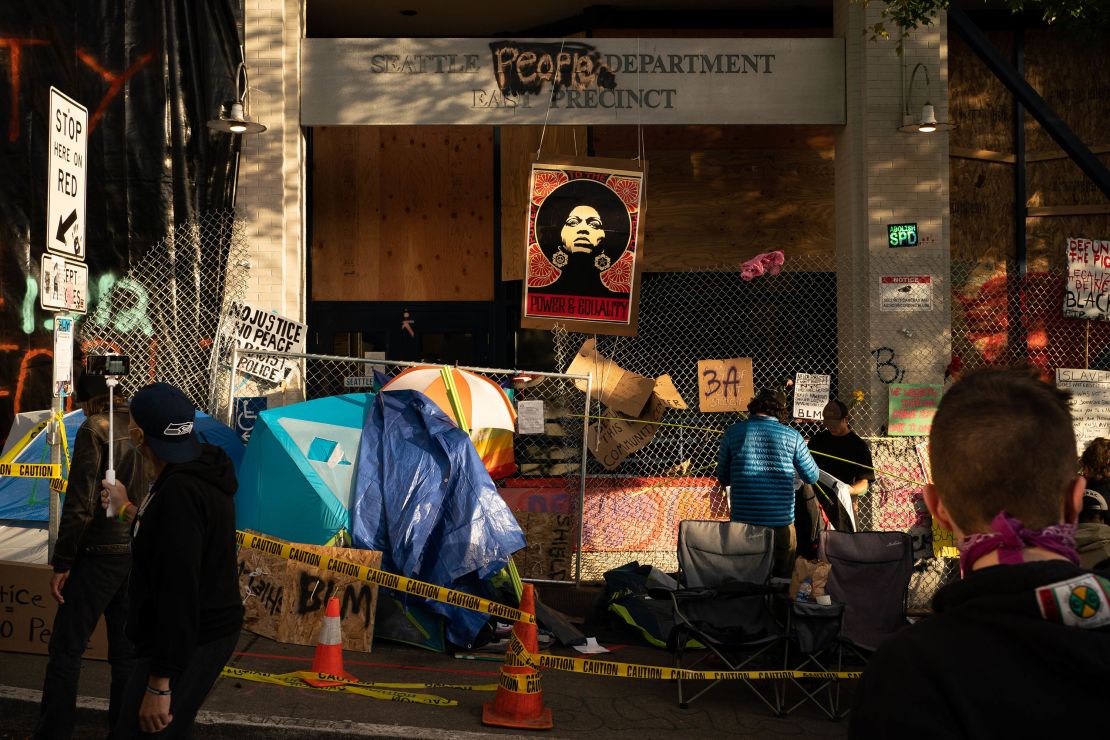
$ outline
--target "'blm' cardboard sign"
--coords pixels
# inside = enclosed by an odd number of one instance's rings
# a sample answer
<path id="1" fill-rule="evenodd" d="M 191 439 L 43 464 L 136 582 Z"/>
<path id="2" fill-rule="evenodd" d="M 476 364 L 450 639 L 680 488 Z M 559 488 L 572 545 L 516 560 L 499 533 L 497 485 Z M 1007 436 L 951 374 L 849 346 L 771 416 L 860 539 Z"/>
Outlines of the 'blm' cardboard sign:
<path id="1" fill-rule="evenodd" d="M 380 568 L 381 552 L 375 551 L 297 544 L 297 548 L 304 553 L 303 562 L 283 559 L 247 548 L 240 548 L 238 558 L 240 589 L 245 610 L 244 626 L 247 630 L 279 642 L 316 646 L 329 597 L 340 598 L 341 629 L 344 649 L 371 653 L 377 592 L 377 586 L 349 575 L 341 575 L 342 565 L 328 566 L 337 558 L 373 568 Z"/>
<path id="2" fill-rule="evenodd" d="M 58 606 L 50 593 L 50 583 L 53 571 L 50 566 L 7 561 L 0 561 L 0 651 L 6 651 L 39 654 L 47 654 L 56 611 Z M 104 660 L 107 656 L 107 639 L 105 623 L 101 616 L 83 657 Z"/>

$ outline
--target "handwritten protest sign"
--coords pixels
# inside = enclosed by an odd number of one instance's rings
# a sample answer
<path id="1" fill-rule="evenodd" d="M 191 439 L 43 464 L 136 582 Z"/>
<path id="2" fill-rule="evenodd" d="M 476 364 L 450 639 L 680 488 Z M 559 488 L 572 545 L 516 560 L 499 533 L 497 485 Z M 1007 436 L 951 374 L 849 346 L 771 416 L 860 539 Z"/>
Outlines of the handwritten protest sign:
<path id="1" fill-rule="evenodd" d="M 699 360 L 698 365 L 699 399 L 699 410 L 704 413 L 711 412 L 730 412 L 745 411 L 748 403 L 754 396 L 752 361 L 749 357 L 721 360 Z"/>
<path id="2" fill-rule="evenodd" d="M 888 435 L 893 436 L 927 436 L 931 429 L 931 424 L 942 394 L 943 386 L 939 385 L 904 384 L 891 384 L 889 388 L 888 421 Z"/>
<path id="3" fill-rule="evenodd" d="M 371 652 L 377 593 L 377 586 L 347 573 L 348 568 L 339 559 L 374 568 L 380 567 L 381 552 L 373 551 L 297 544 L 295 557 L 289 560 L 242 547 L 238 555 L 238 573 L 245 611 L 244 626 L 247 630 L 280 642 L 315 646 L 323 620 L 327 601 L 332 595 L 340 599 L 341 629 L 344 650 Z"/>
<path id="4" fill-rule="evenodd" d="M 1078 450 L 1081 452 L 1093 439 L 1100 437 L 1110 437 L 1110 372 L 1095 370 L 1059 368 L 1056 375 L 1056 386 L 1072 392 L 1071 409 Z"/>
<path id="5" fill-rule="evenodd" d="M 608 470 L 614 470 L 630 455 L 649 444 L 658 431 L 658 425 L 650 422 L 659 422 L 662 418 L 667 406 L 653 393 L 643 412 L 638 418 L 625 421 L 615 419 L 619 416 L 615 410 L 607 408 L 605 414 L 610 419 L 600 420 L 588 427 L 588 448 L 592 455 Z"/>
<path id="6" fill-rule="evenodd" d="M 1106 320 L 1110 319 L 1110 248 L 1110 241 L 1070 237 L 1067 241 L 1067 279 L 1065 288 L 1063 309 L 1065 317 Z"/>
<path id="7" fill-rule="evenodd" d="M 821 420 L 824 408 L 829 400 L 831 377 L 826 374 L 811 374 L 798 372 L 796 376 L 794 385 L 793 418 L 808 420 Z"/>
<path id="8" fill-rule="evenodd" d="M 53 571 L 49 566 L 10 561 L 0 561 L 0 651 L 6 651 L 39 654 L 47 654 L 55 616 L 58 605 L 50 594 L 50 582 Z M 103 659 L 107 658 L 107 636 L 104 618 L 100 617 L 84 654 L 85 658 Z"/>
<path id="9" fill-rule="evenodd" d="M 233 305 L 232 310 L 236 323 L 236 342 L 239 349 L 258 349 L 294 353 L 304 353 L 307 333 L 307 325 L 277 314 L 253 307 L 246 303 Z M 240 355 L 236 370 L 259 378 L 271 383 L 280 383 L 285 377 L 289 361 L 279 357 L 252 355 Z"/>

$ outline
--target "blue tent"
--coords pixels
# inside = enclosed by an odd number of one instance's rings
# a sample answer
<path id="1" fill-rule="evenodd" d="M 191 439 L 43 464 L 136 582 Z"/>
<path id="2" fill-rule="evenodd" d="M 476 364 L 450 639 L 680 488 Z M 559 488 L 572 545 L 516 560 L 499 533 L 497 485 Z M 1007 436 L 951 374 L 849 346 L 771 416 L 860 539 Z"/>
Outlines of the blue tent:
<path id="1" fill-rule="evenodd" d="M 526 545 L 518 523 L 499 494 L 468 435 L 457 427 L 433 401 L 417 391 L 381 392 L 364 427 L 358 454 L 357 483 L 351 509 L 351 534 L 357 547 L 382 551 L 383 570 L 482 596 L 488 595 L 481 582 L 506 566 L 512 554 Z M 487 618 L 483 614 L 435 602 L 426 602 L 426 608 L 446 618 L 447 638 L 456 645 L 470 647 Z"/>
<path id="2" fill-rule="evenodd" d="M 0 477 L 0 520 L 47 521 L 49 517 L 49 479 Z M 196 411 L 194 431 L 200 440 L 221 447 L 226 451 L 238 470 L 243 458 L 244 450 L 242 443 L 230 428 L 201 411 Z M 47 430 L 43 430 L 17 455 L 14 461 L 24 463 L 49 463 L 50 449 L 47 439 Z M 64 422 L 68 444 L 72 449 L 78 430 L 86 418 L 82 410 L 77 410 L 65 415 Z M 63 461 L 62 470 L 63 477 L 68 478 L 68 469 Z"/>
<path id="3" fill-rule="evenodd" d="M 250 529 L 291 541 L 312 544 L 326 544 L 339 530 L 348 528 L 348 513 L 362 428 L 373 394 L 360 393 L 327 397 L 259 412 L 239 475 L 239 491 L 236 497 L 237 526 L 241 529 Z"/>

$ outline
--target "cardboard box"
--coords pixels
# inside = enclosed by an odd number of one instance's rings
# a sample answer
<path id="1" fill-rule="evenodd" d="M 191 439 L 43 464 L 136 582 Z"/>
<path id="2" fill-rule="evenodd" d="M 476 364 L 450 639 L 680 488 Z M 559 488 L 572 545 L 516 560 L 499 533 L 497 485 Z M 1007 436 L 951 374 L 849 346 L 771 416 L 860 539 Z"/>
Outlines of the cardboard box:
<path id="1" fill-rule="evenodd" d="M 656 434 L 659 428 L 657 424 L 640 422 L 659 422 L 662 418 L 667 405 L 657 396 L 651 393 L 650 399 L 644 411 L 640 416 L 628 421 L 614 420 L 619 418 L 613 409 L 606 409 L 605 415 L 612 418 L 597 421 L 588 427 L 587 447 L 591 454 L 609 471 L 615 470 L 627 457 L 648 445 Z"/>
<path id="2" fill-rule="evenodd" d="M 651 396 L 656 383 L 655 379 L 627 371 L 611 360 L 596 351 L 596 340 L 588 339 L 584 343 L 567 369 L 567 373 L 572 374 L 593 375 L 591 397 L 619 413 L 632 417 L 639 417 Z M 586 381 L 574 381 L 581 392 L 586 392 Z"/>
<path id="3" fill-rule="evenodd" d="M 238 569 L 245 610 L 244 629 L 280 642 L 316 646 L 329 597 L 335 596 L 340 599 L 341 628 L 344 649 L 371 653 L 377 594 L 377 585 L 335 571 L 343 568 L 328 569 L 329 560 L 339 559 L 374 568 L 380 568 L 381 552 L 375 551 L 297 544 L 302 555 L 300 560 L 286 560 L 244 547 L 239 550 Z"/>
<path id="4" fill-rule="evenodd" d="M 0 651 L 47 654 L 49 642 L 58 605 L 50 593 L 50 583 L 53 571 L 50 566 L 7 561 L 0 561 Z M 107 634 L 103 617 L 100 618 L 83 657 L 103 660 L 107 658 Z"/>

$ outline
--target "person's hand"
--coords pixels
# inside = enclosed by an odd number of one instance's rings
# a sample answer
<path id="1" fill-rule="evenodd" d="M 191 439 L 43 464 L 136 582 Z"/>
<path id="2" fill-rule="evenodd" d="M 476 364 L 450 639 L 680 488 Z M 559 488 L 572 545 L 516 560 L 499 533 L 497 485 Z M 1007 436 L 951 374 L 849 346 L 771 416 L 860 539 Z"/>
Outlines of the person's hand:
<path id="1" fill-rule="evenodd" d="M 159 696 L 144 691 L 144 697 L 139 712 L 139 724 L 142 731 L 148 733 L 156 733 L 166 728 L 174 720 L 170 713 L 171 695 Z"/>
<path id="2" fill-rule="evenodd" d="M 62 595 L 62 591 L 69 576 L 69 571 L 55 572 L 52 577 L 50 585 L 51 594 L 58 604 L 64 604 L 64 598 Z"/>
<path id="3" fill-rule="evenodd" d="M 103 507 L 107 509 L 111 501 L 113 511 L 119 512 L 128 502 L 128 498 L 126 488 L 121 482 L 110 483 L 106 480 L 102 480 L 101 502 Z"/>

